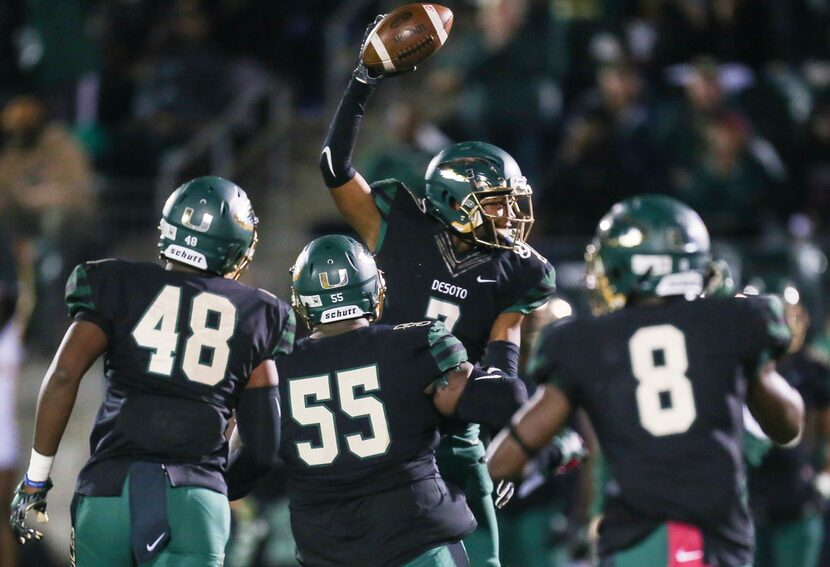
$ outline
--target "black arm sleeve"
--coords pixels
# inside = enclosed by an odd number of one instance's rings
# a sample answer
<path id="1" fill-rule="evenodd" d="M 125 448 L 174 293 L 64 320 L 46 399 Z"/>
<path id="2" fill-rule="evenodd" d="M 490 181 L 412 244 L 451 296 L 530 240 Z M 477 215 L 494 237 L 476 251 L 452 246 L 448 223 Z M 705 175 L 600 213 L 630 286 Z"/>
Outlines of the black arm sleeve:
<path id="1" fill-rule="evenodd" d="M 481 361 L 481 366 L 485 368 L 490 367 L 495 367 L 502 370 L 509 376 L 518 376 L 519 350 L 519 346 L 513 342 L 507 341 L 492 341 L 487 344 L 484 355 Z"/>
<path id="2" fill-rule="evenodd" d="M 256 481 L 270 470 L 277 463 L 280 435 L 280 412 L 278 387 L 254 388 L 243 391 L 237 410 L 237 425 L 243 446 L 231 455 L 225 477 L 228 488 L 228 500 L 235 500 L 243 497 L 250 491 Z"/>
<path id="3" fill-rule="evenodd" d="M 487 426 L 493 430 L 499 430 L 507 424 L 512 416 L 527 399 L 527 392 L 524 383 L 515 376 L 508 376 L 502 371 L 495 371 L 486 373 L 476 366 L 472 372 L 459 399 L 456 411 L 456 416 L 459 420 L 470 423 L 477 423 Z"/>
<path id="4" fill-rule="evenodd" d="M 366 105 L 375 87 L 353 77 L 350 81 L 336 111 L 329 128 L 320 157 L 319 166 L 327 187 L 331 189 L 341 186 L 353 178 L 356 174 L 351 161 L 353 150 L 362 121 Z"/>

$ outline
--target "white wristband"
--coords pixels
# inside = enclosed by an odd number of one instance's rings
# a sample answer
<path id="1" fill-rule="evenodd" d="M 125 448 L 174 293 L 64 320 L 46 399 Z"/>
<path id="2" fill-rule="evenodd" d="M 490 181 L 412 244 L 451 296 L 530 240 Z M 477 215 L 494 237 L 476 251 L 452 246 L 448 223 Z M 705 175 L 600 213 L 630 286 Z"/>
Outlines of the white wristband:
<path id="1" fill-rule="evenodd" d="M 54 456 L 45 456 L 32 449 L 31 453 L 30 462 L 26 475 L 29 480 L 33 482 L 45 482 L 49 477 L 54 460 Z"/>

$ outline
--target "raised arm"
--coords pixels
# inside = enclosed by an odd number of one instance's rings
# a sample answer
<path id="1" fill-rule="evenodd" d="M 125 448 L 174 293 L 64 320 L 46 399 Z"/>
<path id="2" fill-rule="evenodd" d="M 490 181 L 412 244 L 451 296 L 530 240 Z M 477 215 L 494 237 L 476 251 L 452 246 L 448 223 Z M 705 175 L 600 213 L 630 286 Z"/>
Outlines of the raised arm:
<path id="1" fill-rule="evenodd" d="M 359 53 L 356 67 L 342 97 L 331 123 L 321 151 L 319 166 L 324 180 L 329 189 L 337 207 L 345 219 L 366 243 L 371 250 L 375 250 L 382 223 L 382 217 L 374 201 L 369 185 L 353 167 L 352 156 L 367 104 L 377 84 L 385 75 L 372 73 L 363 64 Z M 371 30 L 382 16 L 378 16 L 367 28 L 363 41 L 365 42 Z"/>

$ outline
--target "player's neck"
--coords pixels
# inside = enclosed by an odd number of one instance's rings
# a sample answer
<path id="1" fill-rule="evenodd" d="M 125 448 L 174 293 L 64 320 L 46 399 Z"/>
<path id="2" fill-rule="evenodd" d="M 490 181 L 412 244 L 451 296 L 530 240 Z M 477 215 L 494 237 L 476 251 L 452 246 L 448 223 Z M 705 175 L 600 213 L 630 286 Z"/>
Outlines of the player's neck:
<path id="1" fill-rule="evenodd" d="M 456 235 L 451 233 L 450 236 L 453 248 L 456 253 L 465 253 L 471 250 L 473 246 L 470 242 Z"/>
<path id="2" fill-rule="evenodd" d="M 365 317 L 352 319 L 330 323 L 322 324 L 315 326 L 311 338 L 316 339 L 334 336 L 368 326 L 370 323 Z"/>
<path id="3" fill-rule="evenodd" d="M 199 269 L 189 266 L 175 262 L 167 261 L 165 265 L 165 270 L 172 271 L 176 271 L 193 273 L 206 275 L 210 275 L 209 273 Z"/>

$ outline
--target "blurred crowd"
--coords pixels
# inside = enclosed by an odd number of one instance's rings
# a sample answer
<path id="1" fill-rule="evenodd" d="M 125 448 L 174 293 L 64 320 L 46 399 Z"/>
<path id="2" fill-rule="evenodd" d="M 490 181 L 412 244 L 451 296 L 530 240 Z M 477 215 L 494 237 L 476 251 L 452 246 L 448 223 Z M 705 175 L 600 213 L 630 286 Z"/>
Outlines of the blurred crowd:
<path id="1" fill-rule="evenodd" d="M 825 312 L 827 245 L 830 240 L 830 0 L 443 0 L 456 14 L 450 40 L 440 53 L 411 75 L 385 81 L 377 96 L 386 98 L 358 161 L 370 182 L 393 176 L 412 186 L 421 183 L 428 160 L 451 140 L 480 139 L 503 147 L 517 159 L 533 186 L 537 224 L 532 238 L 558 268 L 560 286 L 578 308 L 582 250 L 598 219 L 612 203 L 641 192 L 672 194 L 700 212 L 738 281 L 770 271 L 784 275 L 798 287 L 813 323 L 805 332 L 805 353 L 830 367 L 830 323 Z M 312 121 L 320 132 L 330 116 L 327 77 L 345 77 L 350 70 L 332 50 L 332 19 L 348 13 L 341 26 L 346 42 L 333 46 L 351 54 L 371 18 L 398 5 L 384 0 L 357 1 L 350 11 L 343 0 L 64 0 L 60 2 L 5 0 L 0 6 L 0 302 L 13 296 L 38 297 L 28 334 L 28 348 L 50 353 L 63 328 L 62 286 L 69 271 L 79 260 L 104 256 L 133 228 L 151 229 L 157 217 L 154 182 L 166 157 L 215 120 L 251 81 L 277 76 L 293 89 L 292 114 Z M 583 554 L 590 497 L 577 502 L 561 499 L 577 485 L 590 492 L 583 474 L 544 488 L 549 499 L 519 500 L 505 512 L 506 542 L 528 532 L 525 522 L 534 517 L 546 526 L 537 539 L 553 551 L 540 565 L 564 565 L 564 556 Z M 292 556 L 290 539 L 272 535 L 267 545 L 255 539 L 266 531 L 261 514 L 247 517 L 242 509 L 237 518 L 251 528 L 228 557 L 233 564 Z M 319 178 L 297 179 L 296 196 L 323 190 Z M 323 136 L 299 133 L 293 143 L 319 148 Z M 285 532 L 287 511 L 272 507 L 273 525 Z M 136 179 L 138 189 L 128 195 L 112 179 Z M 563 519 L 575 508 L 582 519 L 574 525 Z M 25 328 L 30 303 L 23 302 Z M 332 86 L 339 94 L 345 79 Z M 521 558 L 510 564 L 531 566 Z"/>
<path id="2" fill-rule="evenodd" d="M 705 1 L 690 0 L 609 2 L 584 0 L 506 0 L 463 4 L 457 9 L 453 37 L 439 57 L 428 64 L 427 91 L 454 96 L 452 108 L 440 117 L 442 130 L 452 139 L 486 139 L 512 152 L 532 180 L 547 234 L 589 234 L 595 221 L 615 200 L 646 191 L 672 194 L 698 210 L 718 237 L 757 237 L 776 229 L 784 229 L 793 215 L 802 215 L 811 231 L 826 231 L 828 219 L 828 113 L 830 109 L 830 67 L 828 59 L 828 8 L 823 2 Z"/>

